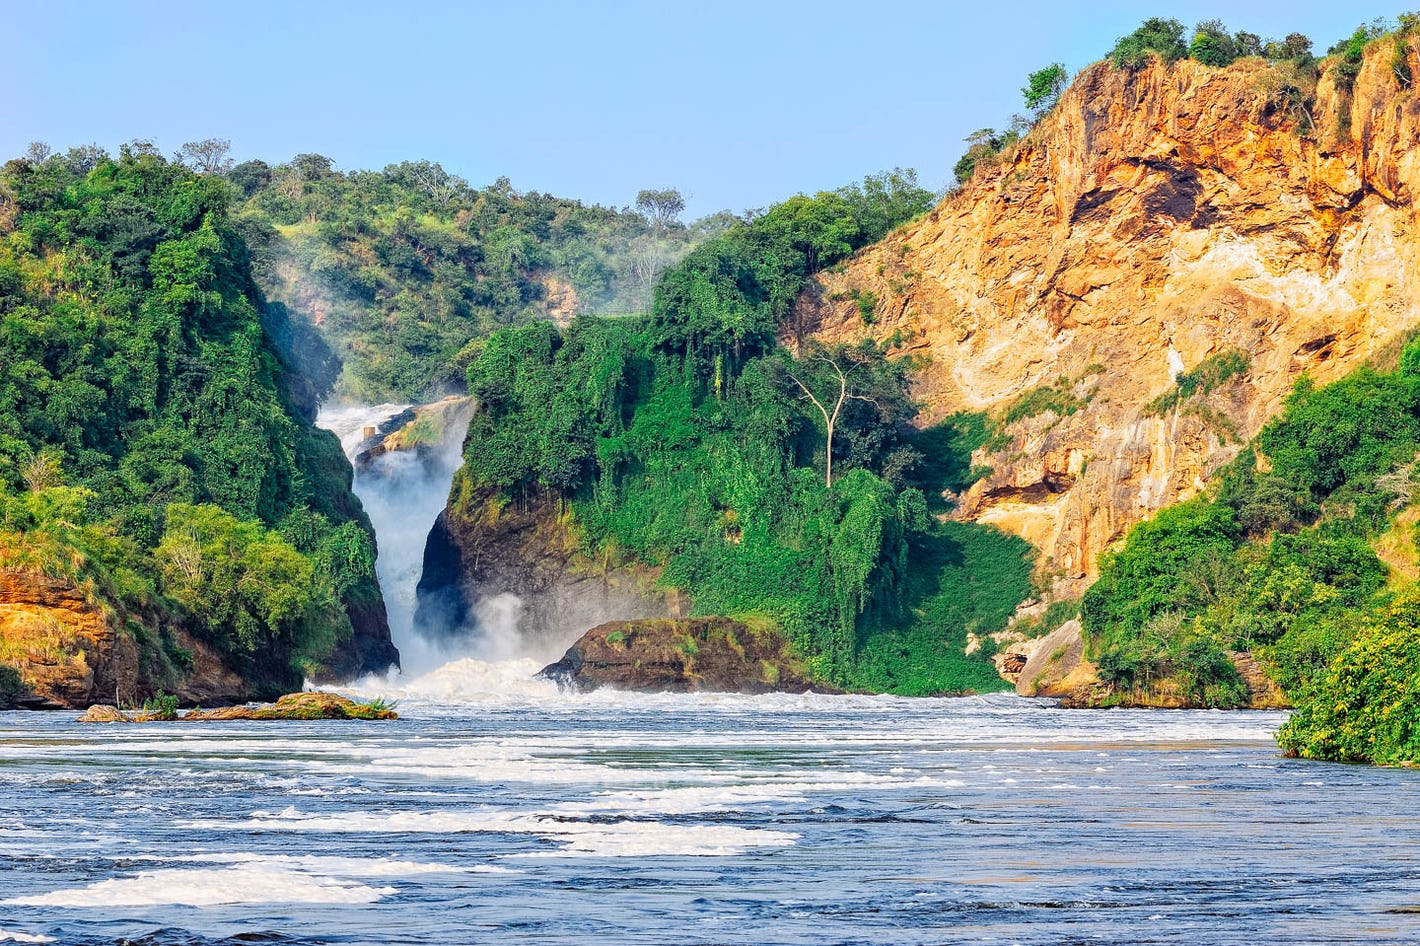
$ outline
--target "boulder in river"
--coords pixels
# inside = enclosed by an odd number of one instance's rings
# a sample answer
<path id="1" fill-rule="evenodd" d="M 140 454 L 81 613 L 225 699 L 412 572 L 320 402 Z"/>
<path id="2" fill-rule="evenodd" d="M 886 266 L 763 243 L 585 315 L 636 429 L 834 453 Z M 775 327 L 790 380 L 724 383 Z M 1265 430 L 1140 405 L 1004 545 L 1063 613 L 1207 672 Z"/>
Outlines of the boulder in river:
<path id="1" fill-rule="evenodd" d="M 586 632 L 559 661 L 544 668 L 540 675 L 566 687 L 584 691 L 605 687 L 638 692 L 730 692 L 754 694 L 773 692 L 838 692 L 812 679 L 805 663 L 782 634 L 722 617 L 609 621 Z"/>

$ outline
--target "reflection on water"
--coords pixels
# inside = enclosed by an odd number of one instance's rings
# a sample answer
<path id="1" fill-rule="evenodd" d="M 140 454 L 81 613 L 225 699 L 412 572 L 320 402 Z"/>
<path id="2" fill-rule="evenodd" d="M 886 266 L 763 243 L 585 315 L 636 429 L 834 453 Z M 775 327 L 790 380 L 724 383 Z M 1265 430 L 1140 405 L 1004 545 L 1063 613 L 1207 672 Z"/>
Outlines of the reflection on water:
<path id="1" fill-rule="evenodd" d="M 461 943 L 525 940 L 538 943 L 1189 943 L 1416 942 L 1420 931 L 1420 821 L 1414 810 L 1420 773 L 1284 761 L 1269 738 L 1281 716 L 1261 713 L 1060 710 L 1011 696 L 935 701 L 876 697 L 559 694 L 510 665 L 463 661 L 403 686 L 400 722 L 83 727 L 57 714 L 0 713 L 0 934 L 75 942 L 206 942 L 262 931 L 274 942 Z"/>

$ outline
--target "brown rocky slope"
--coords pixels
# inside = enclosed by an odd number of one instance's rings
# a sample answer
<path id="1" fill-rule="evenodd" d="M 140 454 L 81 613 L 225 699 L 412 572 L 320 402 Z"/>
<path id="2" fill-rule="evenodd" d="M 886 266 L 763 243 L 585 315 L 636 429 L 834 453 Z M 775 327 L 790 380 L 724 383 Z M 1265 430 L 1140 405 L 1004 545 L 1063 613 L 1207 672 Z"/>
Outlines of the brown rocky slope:
<path id="1" fill-rule="evenodd" d="M 786 336 L 834 343 L 871 337 L 897 353 L 917 356 L 924 424 L 964 410 L 1004 414 L 1027 391 L 1048 384 L 1077 409 L 1063 418 L 1049 410 L 1006 425 L 1004 443 L 974 458 L 993 471 L 961 498 L 958 515 L 1020 534 L 1043 551 L 1042 566 L 1076 592 L 1094 575 L 1098 554 L 1135 522 L 1194 493 L 1276 412 L 1303 371 L 1323 384 L 1395 348 L 1420 315 L 1420 214 L 1414 200 L 1420 180 L 1420 96 L 1398 87 L 1387 42 L 1370 50 L 1350 93 L 1324 73 L 1310 111 L 1317 131 L 1269 91 L 1275 75 L 1257 59 L 1217 70 L 1189 60 L 1128 71 L 1100 63 L 1085 70 L 1026 139 L 931 213 L 822 278 L 800 301 Z M 1230 350 L 1246 355 L 1248 370 L 1209 393 L 1148 410 L 1181 373 Z M 860 314 L 859 300 L 875 303 L 870 325 Z M 1420 71 L 1413 40 L 1405 51 L 1414 74 Z"/>
<path id="2" fill-rule="evenodd" d="M 191 664 L 182 672 L 152 660 L 155 648 L 141 646 L 128 630 L 120 629 L 121 619 L 70 583 L 33 572 L 0 567 L 0 673 L 0 708 L 15 706 L 35 708 L 85 707 L 98 702 L 140 702 L 159 687 L 166 687 L 185 703 L 220 704 L 246 700 L 254 687 L 225 666 L 216 652 L 178 627 L 167 628 L 174 644 L 191 656 Z"/>

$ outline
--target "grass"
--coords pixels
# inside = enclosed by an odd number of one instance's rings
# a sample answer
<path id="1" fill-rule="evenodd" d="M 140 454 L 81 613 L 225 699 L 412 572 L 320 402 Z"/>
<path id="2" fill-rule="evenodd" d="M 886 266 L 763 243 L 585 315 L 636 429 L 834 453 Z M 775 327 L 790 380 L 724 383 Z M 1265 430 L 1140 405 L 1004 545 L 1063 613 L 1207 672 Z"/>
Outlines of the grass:
<path id="1" fill-rule="evenodd" d="M 1073 384 L 1068 378 L 1062 377 L 1051 384 L 1033 387 L 1023 392 L 1010 402 L 1002 416 L 1002 426 L 1007 425 L 1052 411 L 1059 419 L 1079 411 L 1088 402 L 1072 393 Z"/>

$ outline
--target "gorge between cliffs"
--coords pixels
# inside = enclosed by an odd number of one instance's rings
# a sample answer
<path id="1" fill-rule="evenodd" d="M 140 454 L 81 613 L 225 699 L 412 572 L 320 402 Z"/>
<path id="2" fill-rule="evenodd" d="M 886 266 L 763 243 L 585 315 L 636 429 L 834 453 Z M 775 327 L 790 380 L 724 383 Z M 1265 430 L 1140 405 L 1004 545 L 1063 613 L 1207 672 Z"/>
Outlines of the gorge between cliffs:
<path id="1" fill-rule="evenodd" d="M 667 41 L 663 19 L 567 5 L 541 23 L 524 6 L 434 4 L 368 23 L 354 7 L 279 69 L 244 70 L 244 88 L 282 79 L 282 115 L 308 101 L 301 135 L 346 126 L 386 147 L 478 133 L 477 159 L 575 175 L 683 162 L 687 188 L 648 186 L 593 201 L 458 176 L 470 154 L 361 169 L 304 149 L 271 164 L 225 139 L 57 148 L 36 140 L 0 167 L 0 942 L 96 946 L 464 946 L 474 943 L 844 946 L 1417 943 L 1420 932 L 1420 87 L 1420 12 L 1360 24 L 1332 45 L 1153 16 L 1123 32 L 1084 17 L 1106 55 L 1078 69 L 1035 63 L 996 121 L 922 172 L 895 166 L 827 190 L 785 190 L 759 208 L 702 213 L 679 142 L 692 142 L 748 202 L 780 151 L 800 182 L 818 179 L 801 147 L 841 160 L 850 144 L 901 154 L 936 120 L 901 107 L 927 87 L 957 119 L 998 100 L 962 82 L 964 11 L 923 5 L 921 29 L 870 30 L 884 12 L 761 14 L 768 45 L 719 6 Z M 782 71 L 805 47 L 851 38 L 822 64 L 873 66 L 830 86 Z M 632 122 L 598 85 L 653 64 Z M 261 45 L 230 46 L 260 14 L 242 7 L 207 44 L 245 63 Z M 352 114 L 341 102 L 375 78 L 400 94 Z M 64 67 L 106 90 L 114 80 L 77 54 Z M 145 93 L 132 82 L 100 100 L 116 112 Z M 311 10 L 291 8 L 281 34 L 305 38 Z M 537 81 L 574 63 L 549 108 Z M 996 32 L 1064 15 L 1040 4 Z M 124 7 L 108 24 L 118 35 L 148 13 Z M 298 84 L 306 61 L 327 62 L 322 82 Z M 859 86 L 881 88 L 870 108 L 851 108 Z M 596 40 L 609 22 L 644 41 Z M 1331 31 L 1335 11 L 1292 11 Z M 1001 41 L 991 68 L 1025 53 Z M 214 102 L 226 83 L 189 83 Z"/>

